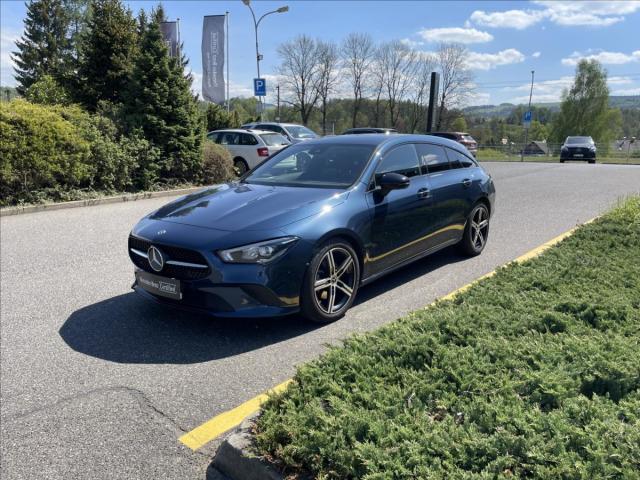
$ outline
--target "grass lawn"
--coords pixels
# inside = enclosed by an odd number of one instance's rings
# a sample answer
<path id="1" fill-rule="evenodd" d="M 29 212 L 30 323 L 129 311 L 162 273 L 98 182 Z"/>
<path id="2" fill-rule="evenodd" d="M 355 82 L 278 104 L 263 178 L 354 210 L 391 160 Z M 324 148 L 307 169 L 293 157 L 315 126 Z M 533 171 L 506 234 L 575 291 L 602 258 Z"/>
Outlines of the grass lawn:
<path id="1" fill-rule="evenodd" d="M 640 478 L 640 197 L 633 197 L 595 222 L 581 227 L 575 234 L 537 258 L 521 264 L 511 264 L 453 299 L 414 313 L 372 333 L 352 337 L 341 347 L 333 347 L 318 360 L 300 367 L 290 388 L 268 401 L 256 426 L 256 454 L 266 457 L 292 478 L 310 476 L 323 479 L 460 478 L 525 478 L 548 479 Z"/>

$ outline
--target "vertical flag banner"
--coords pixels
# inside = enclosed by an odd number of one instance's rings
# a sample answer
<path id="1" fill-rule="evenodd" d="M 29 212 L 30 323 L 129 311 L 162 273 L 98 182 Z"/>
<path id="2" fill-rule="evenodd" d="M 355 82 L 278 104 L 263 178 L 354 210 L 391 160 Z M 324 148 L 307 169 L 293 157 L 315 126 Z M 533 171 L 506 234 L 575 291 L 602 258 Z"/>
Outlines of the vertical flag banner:
<path id="1" fill-rule="evenodd" d="M 178 56 L 179 47 L 178 32 L 178 26 L 176 21 L 172 21 L 168 22 L 160 22 L 160 28 L 163 38 L 167 45 L 169 51 L 169 55 L 172 57 Z"/>
<path id="2" fill-rule="evenodd" d="M 219 104 L 225 104 L 225 80 L 224 76 L 225 42 L 225 15 L 216 15 L 214 16 L 205 16 L 203 23 L 202 52 L 202 65 L 203 69 L 202 92 L 203 98 L 208 101 Z"/>

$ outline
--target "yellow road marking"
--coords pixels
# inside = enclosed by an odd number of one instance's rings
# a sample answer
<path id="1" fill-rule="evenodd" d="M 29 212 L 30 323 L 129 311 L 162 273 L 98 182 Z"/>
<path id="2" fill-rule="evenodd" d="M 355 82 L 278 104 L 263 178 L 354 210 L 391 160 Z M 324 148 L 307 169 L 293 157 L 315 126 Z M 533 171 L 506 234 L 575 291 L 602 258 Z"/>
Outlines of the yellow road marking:
<path id="1" fill-rule="evenodd" d="M 257 411 L 270 395 L 284 391 L 293 380 L 290 379 L 230 410 L 216 416 L 180 437 L 179 441 L 194 451 L 205 445 L 223 433 L 236 427 L 247 417 Z M 524 262 L 537 256 L 546 250 L 573 234 L 579 227 L 575 227 L 560 235 L 516 258 L 513 262 L 518 263 Z M 464 292 L 476 283 L 495 274 L 496 270 L 490 272 L 436 300 L 431 305 L 439 301 L 450 300 L 460 293 Z M 583 225 L 593 222 L 595 218 L 584 223 Z"/>
<path id="2" fill-rule="evenodd" d="M 293 381 L 289 379 L 266 392 L 257 396 L 230 410 L 216 416 L 194 429 L 180 437 L 179 441 L 193 450 L 197 450 L 223 433 L 239 425 L 245 418 L 258 410 L 261 404 L 267 400 L 270 394 L 274 394 L 284 391 L 288 385 Z"/>

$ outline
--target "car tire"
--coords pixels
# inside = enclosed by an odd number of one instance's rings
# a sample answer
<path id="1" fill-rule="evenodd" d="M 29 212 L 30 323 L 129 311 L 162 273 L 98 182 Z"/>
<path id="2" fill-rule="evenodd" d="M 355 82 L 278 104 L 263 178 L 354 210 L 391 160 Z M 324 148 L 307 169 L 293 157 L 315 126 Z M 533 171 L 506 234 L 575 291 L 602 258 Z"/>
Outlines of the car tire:
<path id="1" fill-rule="evenodd" d="M 481 253 L 486 245 L 488 239 L 490 222 L 490 217 L 489 210 L 485 203 L 482 202 L 475 205 L 468 216 L 462 239 L 458 245 L 462 253 L 468 256 L 476 256 Z"/>
<path id="2" fill-rule="evenodd" d="M 357 293 L 360 280 L 360 265 L 358 257 L 352 246 L 347 242 L 340 240 L 334 240 L 326 243 L 316 252 L 306 272 L 301 293 L 301 313 L 307 319 L 316 323 L 329 323 L 341 318 L 352 305 Z"/>
<path id="3" fill-rule="evenodd" d="M 234 159 L 234 167 L 237 171 L 239 176 L 241 176 L 249 170 L 248 166 L 245 160 L 241 158 L 238 158 Z"/>
<path id="4" fill-rule="evenodd" d="M 560 159 L 560 163 L 565 163 L 565 160 L 564 159 Z"/>
<path id="5" fill-rule="evenodd" d="M 589 160 L 588 163 L 591 164 L 595 164 L 596 162 L 596 161 L 594 158 L 593 160 Z"/>

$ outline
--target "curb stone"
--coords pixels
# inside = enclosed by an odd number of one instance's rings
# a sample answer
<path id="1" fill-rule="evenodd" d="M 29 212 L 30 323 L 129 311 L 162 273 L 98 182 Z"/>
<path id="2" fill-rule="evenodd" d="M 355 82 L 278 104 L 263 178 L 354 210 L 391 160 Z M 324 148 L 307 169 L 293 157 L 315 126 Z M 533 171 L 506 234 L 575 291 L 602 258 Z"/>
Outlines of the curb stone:
<path id="1" fill-rule="evenodd" d="M 57 203 L 41 204 L 0 208 L 0 217 L 47 211 L 81 207 L 125 202 L 164 197 L 184 195 L 206 188 L 206 186 L 197 186 L 172 190 L 168 190 L 127 194 L 108 197 L 81 200 Z"/>
<path id="2" fill-rule="evenodd" d="M 238 428 L 225 439 L 218 449 L 214 458 L 207 472 L 207 480 L 282 480 L 285 478 L 271 466 L 257 457 L 249 450 L 252 443 L 252 437 L 250 430 L 259 413 L 258 411 L 244 420 Z"/>

